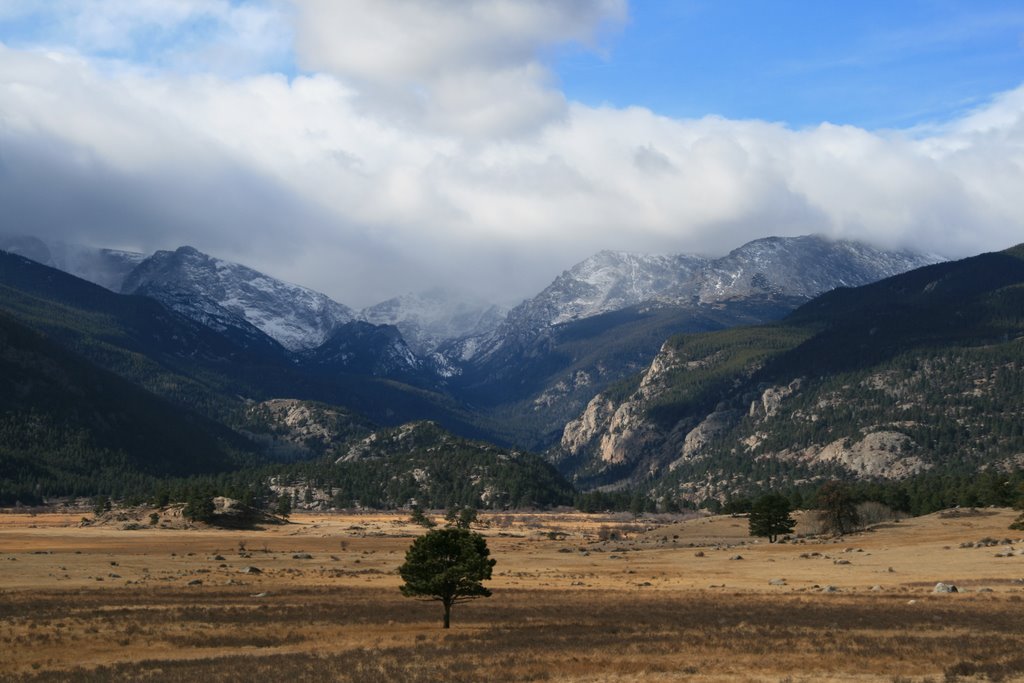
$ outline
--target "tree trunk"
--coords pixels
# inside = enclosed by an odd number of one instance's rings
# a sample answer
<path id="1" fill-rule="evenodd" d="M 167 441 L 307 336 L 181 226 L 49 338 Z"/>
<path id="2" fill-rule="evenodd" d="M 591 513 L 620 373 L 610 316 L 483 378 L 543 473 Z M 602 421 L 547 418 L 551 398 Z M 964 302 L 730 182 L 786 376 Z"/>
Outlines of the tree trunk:
<path id="1" fill-rule="evenodd" d="M 443 629 L 450 629 L 450 620 L 451 604 L 445 601 L 444 608 Z"/>

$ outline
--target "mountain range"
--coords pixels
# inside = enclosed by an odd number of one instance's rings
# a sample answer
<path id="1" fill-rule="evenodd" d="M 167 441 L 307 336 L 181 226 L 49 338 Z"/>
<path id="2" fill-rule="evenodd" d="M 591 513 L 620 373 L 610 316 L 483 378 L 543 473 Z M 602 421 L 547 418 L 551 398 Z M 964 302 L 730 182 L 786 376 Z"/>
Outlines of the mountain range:
<path id="1" fill-rule="evenodd" d="M 1024 465 L 1024 384 L 1024 246 L 1005 251 L 921 268 L 862 287 L 837 289 L 808 302 L 778 323 L 669 338 L 646 371 L 593 398 L 582 413 L 566 424 L 558 447 L 551 453 L 561 470 L 583 487 L 648 487 L 658 494 L 693 501 L 736 494 L 745 489 L 781 488 L 829 477 L 897 480 L 931 471 L 970 475 L 988 467 L 1009 472 Z"/>
<path id="2" fill-rule="evenodd" d="M 30 237 L 0 239 L 0 313 L 79 363 L 128 383 L 197 425 L 230 448 L 210 460 L 216 470 L 247 468 L 249 463 L 323 457 L 373 430 L 426 420 L 462 436 L 542 452 L 578 487 L 641 490 L 653 498 L 691 503 L 732 495 L 746 487 L 792 486 L 832 475 L 896 480 L 950 468 L 1015 467 L 1016 437 L 1000 415 L 1020 415 L 1019 403 L 992 357 L 1016 367 L 1020 249 L 957 263 L 938 263 L 938 257 L 812 237 L 756 239 L 721 258 L 601 252 L 564 272 L 550 286 L 505 314 L 484 302 L 462 302 L 444 291 L 407 295 L 356 312 L 330 297 L 186 247 L 147 255 L 43 243 Z M 922 416 L 923 403 L 905 408 L 907 420 L 893 418 L 897 397 L 922 395 L 949 409 L 940 427 Z M 59 410 L 47 417 L 96 444 L 103 430 L 78 414 L 79 423 Z M 991 425 L 1011 435 L 974 443 L 967 436 Z M 333 415 L 330 430 L 308 432 L 311 415 Z M 978 418 L 972 430 L 949 426 L 967 412 Z M 958 403 L 948 396 L 982 395 L 985 407 Z M 951 389 L 934 397 L 926 388 L 932 379 Z M 23 384 L 46 363 L 29 363 Z M 137 446 L 115 445 L 126 458 Z M 70 275 L 76 269 L 102 287 Z"/>
<path id="3" fill-rule="evenodd" d="M 483 406 L 500 418 L 492 429 L 508 441 L 543 449 L 556 442 L 566 421 L 575 416 L 595 393 L 645 368 L 668 336 L 681 332 L 700 332 L 778 320 L 814 296 L 837 287 L 861 285 L 941 260 L 938 256 L 903 252 L 888 252 L 854 242 L 829 240 L 818 235 L 792 238 L 771 237 L 751 242 L 716 260 L 689 255 L 661 256 L 604 251 L 564 272 L 536 296 L 513 308 L 495 331 L 454 341 L 440 349 L 460 371 L 450 382 L 453 391 L 478 406 Z"/>

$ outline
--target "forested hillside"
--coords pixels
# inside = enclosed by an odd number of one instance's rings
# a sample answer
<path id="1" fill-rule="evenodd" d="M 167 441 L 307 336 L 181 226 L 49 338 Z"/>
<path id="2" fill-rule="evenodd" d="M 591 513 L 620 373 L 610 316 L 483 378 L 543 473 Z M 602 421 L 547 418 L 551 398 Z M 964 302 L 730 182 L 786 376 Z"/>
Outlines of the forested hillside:
<path id="1" fill-rule="evenodd" d="M 500 448 L 488 443 L 463 439 L 430 422 L 417 422 L 376 432 L 363 439 L 351 441 L 338 448 L 328 457 L 315 462 L 296 464 L 274 478 L 280 481 L 299 481 L 321 492 L 337 507 L 361 506 L 391 508 L 415 504 L 430 508 L 465 506 L 496 509 L 566 505 L 572 504 L 574 489 L 552 466 L 534 454 Z"/>
<path id="2" fill-rule="evenodd" d="M 0 504 L 35 501 L 51 495 L 93 495 L 99 492 L 120 493 L 154 489 L 156 479 L 218 473 L 260 464 L 255 445 L 225 427 L 188 410 L 179 408 L 63 349 L 7 317 L 0 314 Z"/>
<path id="3" fill-rule="evenodd" d="M 984 468 L 1012 470 L 1024 463 L 1024 247 L 921 269 L 860 288 L 835 290 L 805 305 L 779 324 L 671 338 L 646 373 L 593 399 L 586 413 L 568 425 L 555 460 L 582 485 L 622 482 L 649 488 L 657 495 L 694 501 L 762 488 L 780 488 L 830 477 L 900 480 L 929 473 L 967 476 Z"/>

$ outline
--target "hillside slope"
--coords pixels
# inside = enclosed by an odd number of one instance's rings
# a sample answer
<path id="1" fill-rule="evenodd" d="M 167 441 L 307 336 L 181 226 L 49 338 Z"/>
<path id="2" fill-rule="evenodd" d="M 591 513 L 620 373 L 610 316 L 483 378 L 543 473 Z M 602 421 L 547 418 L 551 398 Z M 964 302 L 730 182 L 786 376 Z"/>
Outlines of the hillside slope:
<path id="1" fill-rule="evenodd" d="M 71 353 L 0 313 L 0 503 L 29 502 L 48 495 L 92 495 L 100 491 L 121 493 L 137 489 L 142 479 L 222 472 L 257 463 L 256 446 L 223 426 L 175 406 Z"/>
<path id="2" fill-rule="evenodd" d="M 1024 246 L 1005 251 L 926 267 L 858 288 L 833 290 L 800 308 L 779 324 L 670 338 L 646 372 L 594 398 L 580 416 L 566 425 L 559 447 L 551 454 L 561 469 L 585 486 L 631 482 L 656 489 L 663 494 L 694 500 L 724 495 L 747 486 L 779 485 L 828 476 L 892 479 L 926 471 L 972 472 L 983 466 L 1016 467 L 1024 460 L 1024 381 Z"/>
<path id="3" fill-rule="evenodd" d="M 364 438 L 348 442 L 319 462 L 297 464 L 286 470 L 277 480 L 300 481 L 317 488 L 317 496 L 339 507 L 365 506 L 380 508 L 404 507 L 413 504 L 431 508 L 449 508 L 453 506 L 470 506 L 489 509 L 543 507 L 572 504 L 574 489 L 552 466 L 534 454 L 459 437 L 432 422 L 420 421 L 374 432 Z"/>
<path id="4" fill-rule="evenodd" d="M 447 382 L 451 391 L 489 415 L 491 428 L 504 439 L 542 450 L 556 443 L 566 421 L 578 414 L 595 394 L 647 366 L 667 337 L 684 332 L 703 332 L 778 320 L 814 296 L 834 288 L 868 283 L 940 260 L 935 256 L 879 250 L 864 244 L 811 235 L 791 238 L 771 237 L 754 240 L 715 260 L 691 255 L 648 255 L 604 251 L 572 267 L 536 296 L 515 307 L 494 332 L 449 343 L 441 349 L 458 373 Z"/>
<path id="5" fill-rule="evenodd" d="M 60 271 L 15 255 L 0 251 L 0 310 L 101 366 L 167 399 L 225 423 L 235 424 L 245 407 L 245 399 L 260 401 L 283 397 L 314 400 L 349 408 L 381 424 L 396 424 L 415 419 L 436 419 L 473 436 L 479 433 L 451 398 L 390 379 L 367 375 L 329 358 L 306 358 L 292 353 L 254 327 L 229 326 L 219 331 L 178 313 L 149 297 L 117 294 Z"/>

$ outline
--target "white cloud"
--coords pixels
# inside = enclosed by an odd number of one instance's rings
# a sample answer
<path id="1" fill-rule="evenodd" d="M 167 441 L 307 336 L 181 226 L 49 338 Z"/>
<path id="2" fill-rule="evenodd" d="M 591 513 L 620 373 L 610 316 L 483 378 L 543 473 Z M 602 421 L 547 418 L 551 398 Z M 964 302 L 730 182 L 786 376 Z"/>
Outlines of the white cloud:
<path id="1" fill-rule="evenodd" d="M 502 70 L 534 61 L 540 48 L 568 42 L 590 43 L 602 23 L 624 21 L 626 13 L 625 0 L 457 0 L 352 0 L 342 3 L 331 0 L 298 0 L 298 55 L 307 68 L 375 85 L 390 84 L 405 86 L 434 82 L 464 70 Z"/>
<path id="2" fill-rule="evenodd" d="M 594 108 L 565 101 L 535 57 L 539 48 L 563 40 L 588 40 L 599 21 L 618 18 L 619 3 L 564 3 L 591 12 L 578 21 L 544 3 L 491 2 L 461 4 L 483 14 L 445 17 L 438 2 L 417 3 L 420 24 L 437 17 L 446 48 L 437 48 L 419 23 L 405 28 L 408 49 L 427 63 L 388 54 L 368 66 L 352 46 L 315 52 L 325 72 L 298 76 L 164 72 L 94 61 L 81 51 L 0 49 L 0 231 L 27 231 L 128 248 L 169 248 L 187 243 L 329 293 L 349 305 L 364 305 L 411 289 L 470 283 L 477 292 L 506 301 L 532 295 L 574 262 L 602 248 L 720 253 L 758 236 L 815 232 L 960 256 L 1009 246 L 1024 236 L 1024 87 L 1005 93 L 960 120 L 929 130 L 875 132 L 827 124 L 802 130 L 759 121 L 669 119 L 642 108 Z M 408 4 L 382 1 L 349 3 L 366 33 Z M 314 9 L 325 26 L 346 17 L 331 3 L 303 2 L 297 16 L 304 21 Z M 394 88 L 394 109 L 382 111 L 379 93 L 366 100 L 374 79 Z M 358 38 L 356 28 L 335 24 L 340 37 Z M 517 22 L 499 22 L 500 11 L 522 12 Z M 429 96 L 415 97 L 415 87 L 429 87 Z"/>
<path id="3" fill-rule="evenodd" d="M 626 0 L 459 0 L 351 0 L 342 4 L 331 0 L 297 0 L 296 49 L 301 65 L 310 70 L 329 73 L 357 85 L 368 107 L 402 121 L 404 126 L 421 125 L 436 131 L 480 139 L 492 136 L 513 136 L 536 130 L 539 126 L 564 114 L 564 96 L 550 84 L 550 74 L 537 57 L 545 48 L 569 42 L 593 45 L 603 26 L 621 24 L 626 18 Z"/>

